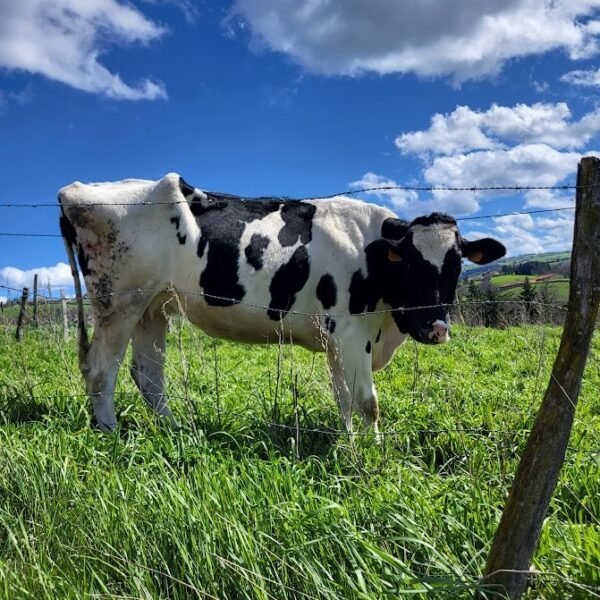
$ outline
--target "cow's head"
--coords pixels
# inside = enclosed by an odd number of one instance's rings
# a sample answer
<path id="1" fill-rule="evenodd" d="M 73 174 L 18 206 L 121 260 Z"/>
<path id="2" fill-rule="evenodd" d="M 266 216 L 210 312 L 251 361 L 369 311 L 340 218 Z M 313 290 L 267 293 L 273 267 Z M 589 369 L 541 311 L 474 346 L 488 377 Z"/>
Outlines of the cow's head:
<path id="1" fill-rule="evenodd" d="M 452 303 L 461 269 L 461 259 L 465 258 L 477 264 L 483 265 L 502 257 L 507 250 L 501 243 L 491 238 L 469 241 L 462 237 L 453 218 L 444 214 L 434 213 L 428 216 L 416 218 L 410 223 L 397 219 L 387 219 L 382 226 L 382 236 L 386 243 L 384 260 L 388 262 L 385 270 L 389 275 L 384 300 L 395 307 L 404 307 L 409 310 L 394 312 L 394 318 L 400 330 L 411 335 L 417 341 L 431 344 L 447 342 L 449 338 L 448 317 L 448 307 L 443 305 Z"/>

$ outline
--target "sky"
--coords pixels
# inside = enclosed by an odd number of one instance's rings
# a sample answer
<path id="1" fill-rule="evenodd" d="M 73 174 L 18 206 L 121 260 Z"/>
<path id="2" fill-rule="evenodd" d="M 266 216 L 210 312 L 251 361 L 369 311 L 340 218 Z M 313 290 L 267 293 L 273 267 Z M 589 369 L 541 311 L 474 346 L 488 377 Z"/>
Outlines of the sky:
<path id="1" fill-rule="evenodd" d="M 198 188 L 250 196 L 314 197 L 363 188 L 390 185 L 428 187 L 545 186 L 573 185 L 580 157 L 600 154 L 600 0 L 402 0 L 84 0 L 0 0 L 0 233 L 58 234 L 58 210 L 54 207 L 1 206 L 56 202 L 57 189 L 73 181 L 111 181 L 129 178 L 157 179 L 174 170 Z M 574 190 L 533 190 L 525 192 L 387 190 L 357 194 L 358 198 L 388 206 L 404 219 L 440 210 L 456 217 L 481 217 L 460 222 L 462 234 L 471 238 L 494 236 L 505 244 L 510 255 L 569 249 L 572 236 L 573 210 L 496 217 L 507 212 L 554 209 L 573 205 Z M 46 291 L 73 286 L 61 238 L 0 236 L 0 285 L 18 288 L 30 284 L 35 272 Z M 0 300 L 15 295 L 0 288 Z"/>

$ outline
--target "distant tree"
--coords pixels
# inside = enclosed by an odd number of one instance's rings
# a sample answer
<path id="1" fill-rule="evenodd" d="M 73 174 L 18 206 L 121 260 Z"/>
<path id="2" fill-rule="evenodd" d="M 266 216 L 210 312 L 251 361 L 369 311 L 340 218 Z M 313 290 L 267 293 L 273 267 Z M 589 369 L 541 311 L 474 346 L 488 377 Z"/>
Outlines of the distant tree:
<path id="1" fill-rule="evenodd" d="M 467 300 L 472 301 L 479 301 L 483 298 L 483 294 L 476 280 L 471 278 L 468 283 L 467 296 Z"/>
<path id="2" fill-rule="evenodd" d="M 522 275 L 536 275 L 548 273 L 551 269 L 549 264 L 545 262 L 539 261 L 528 261 L 514 266 L 514 273 Z"/>
<path id="3" fill-rule="evenodd" d="M 500 297 L 498 290 L 494 286 L 490 285 L 483 295 L 482 314 L 484 327 L 499 327 L 501 322 L 501 309 L 499 301 Z"/>
<path id="4" fill-rule="evenodd" d="M 483 299 L 484 295 L 477 280 L 471 277 L 468 282 L 466 293 L 464 298 L 466 305 L 462 313 L 462 316 L 466 323 L 470 325 L 479 325 L 483 323 L 482 316 L 481 302 Z"/>
<path id="5" fill-rule="evenodd" d="M 518 296 L 520 301 L 524 303 L 525 311 L 529 321 L 539 319 L 540 315 L 539 307 L 537 303 L 537 296 L 538 298 L 537 290 L 530 282 L 529 278 L 526 277 L 521 291 Z"/>
<path id="6" fill-rule="evenodd" d="M 537 296 L 539 315 L 542 322 L 553 322 L 557 321 L 556 317 L 560 314 L 560 310 L 553 307 L 559 304 L 556 295 L 547 283 L 542 286 L 536 290 Z M 557 322 L 561 322 L 559 318 Z"/>

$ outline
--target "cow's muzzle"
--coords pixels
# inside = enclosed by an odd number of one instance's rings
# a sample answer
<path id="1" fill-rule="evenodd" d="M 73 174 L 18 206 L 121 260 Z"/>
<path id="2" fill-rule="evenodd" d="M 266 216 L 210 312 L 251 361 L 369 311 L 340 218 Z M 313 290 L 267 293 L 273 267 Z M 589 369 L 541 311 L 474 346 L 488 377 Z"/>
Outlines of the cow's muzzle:
<path id="1" fill-rule="evenodd" d="M 416 338 L 418 342 L 429 344 L 438 344 L 447 343 L 450 339 L 450 331 L 446 322 L 439 319 L 429 323 L 426 326 L 419 329 Z"/>

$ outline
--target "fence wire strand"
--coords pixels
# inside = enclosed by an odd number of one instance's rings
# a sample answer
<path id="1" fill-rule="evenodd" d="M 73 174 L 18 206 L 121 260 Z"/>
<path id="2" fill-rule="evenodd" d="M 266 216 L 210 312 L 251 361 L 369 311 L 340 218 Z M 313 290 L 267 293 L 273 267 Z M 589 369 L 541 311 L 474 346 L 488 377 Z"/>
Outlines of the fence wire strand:
<path id="1" fill-rule="evenodd" d="M 453 192 L 496 192 L 505 191 L 517 193 L 531 191 L 575 191 L 585 189 L 594 189 L 597 185 L 574 185 L 542 186 L 502 185 L 492 186 L 412 186 L 408 185 L 380 186 L 347 189 L 339 192 L 322 195 L 317 195 L 301 197 L 292 197 L 283 195 L 267 196 L 254 196 L 250 197 L 198 189 L 198 191 L 212 195 L 235 199 L 242 201 L 272 200 L 285 201 L 300 201 L 325 200 L 364 193 L 369 194 L 388 191 L 411 191 L 434 192 L 448 191 Z M 152 206 L 188 204 L 188 200 L 175 200 L 177 201 L 159 202 L 142 201 L 138 202 L 97 202 L 85 203 L 86 207 L 111 205 L 112 206 Z M 58 208 L 60 204 L 56 201 L 51 203 L 46 202 L 22 203 L 8 202 L 0 203 L 0 208 Z"/>
<path id="2" fill-rule="evenodd" d="M 179 296 L 197 296 L 220 302 L 227 302 L 230 306 L 241 305 L 263 311 L 268 311 L 279 313 L 283 319 L 288 315 L 322 319 L 333 318 L 337 319 L 348 318 L 362 318 L 373 315 L 419 311 L 437 308 L 458 308 L 470 305 L 501 305 L 522 304 L 550 308 L 563 311 L 567 310 L 566 306 L 558 304 L 547 303 L 534 300 L 530 301 L 517 299 L 493 300 L 470 300 L 448 303 L 440 303 L 408 307 L 395 307 L 357 313 L 351 313 L 307 312 L 258 304 L 234 298 L 206 293 L 198 290 L 162 289 L 157 290 L 141 288 L 132 288 L 125 290 L 90 296 L 84 295 L 84 304 L 91 305 L 93 301 L 99 301 L 118 296 L 148 294 L 157 296 L 163 293 L 171 294 L 173 299 Z M 39 294 L 37 299 L 50 303 L 60 303 L 61 299 Z M 22 289 L 0 284 L 0 289 L 22 293 Z M 66 300 L 68 304 L 76 304 L 76 299 L 70 298 Z M 165 304 L 172 298 L 170 297 Z"/>

